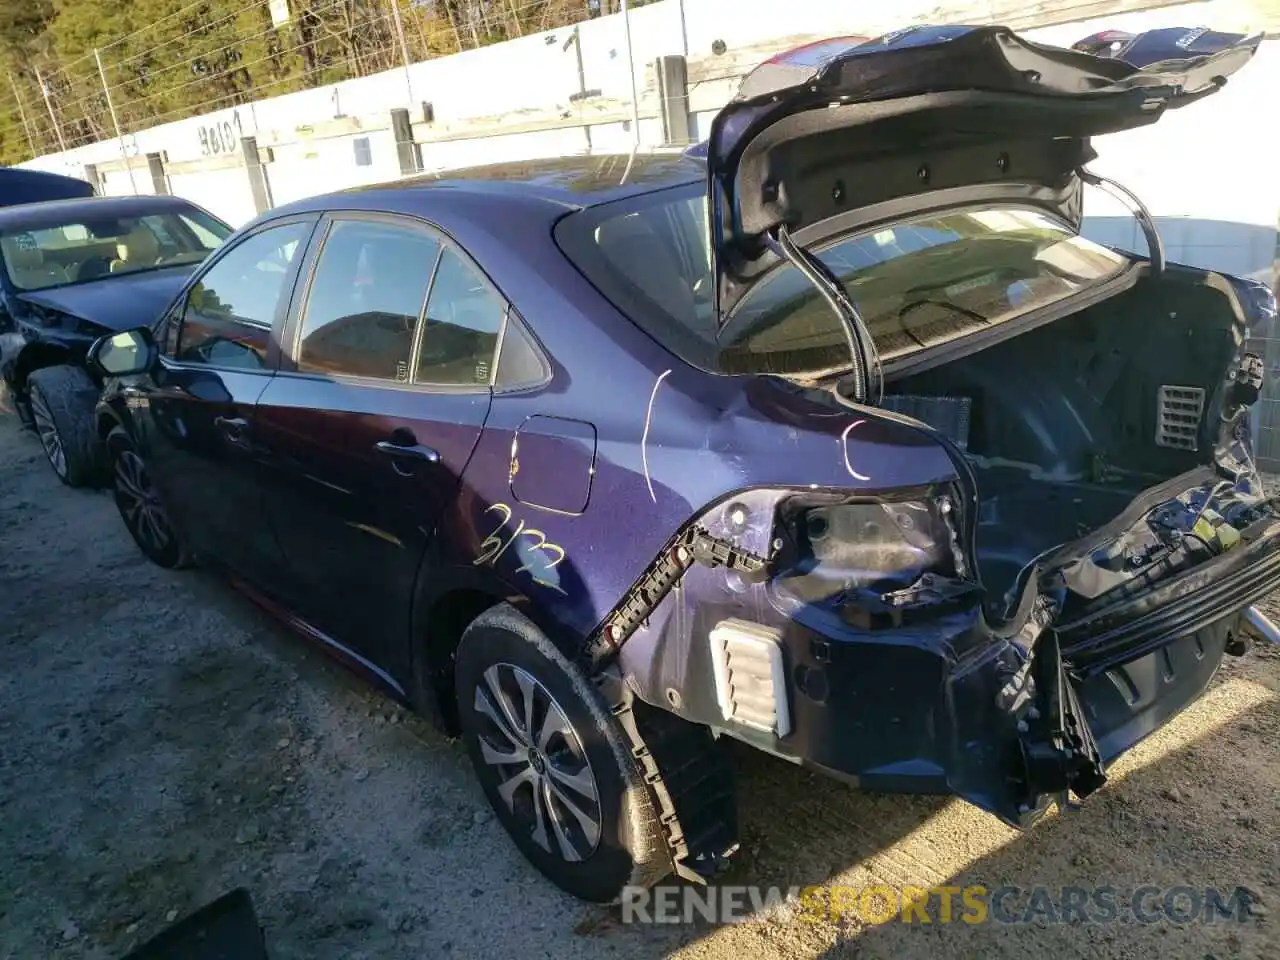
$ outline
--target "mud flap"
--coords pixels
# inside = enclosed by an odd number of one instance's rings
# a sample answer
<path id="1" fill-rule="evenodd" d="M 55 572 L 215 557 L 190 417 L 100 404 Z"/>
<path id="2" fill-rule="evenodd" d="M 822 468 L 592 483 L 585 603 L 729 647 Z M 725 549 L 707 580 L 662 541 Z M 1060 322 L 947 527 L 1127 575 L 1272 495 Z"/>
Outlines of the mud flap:
<path id="1" fill-rule="evenodd" d="M 1068 791 L 1083 799 L 1104 785 L 1107 779 L 1103 761 L 1070 677 L 1062 660 L 1059 640 L 1055 630 L 1049 629 L 1041 634 L 1034 647 L 1030 666 L 1036 695 L 1019 724 L 1021 752 L 1025 772 L 1028 801 L 1042 794 L 1058 795 L 1064 808 Z"/>

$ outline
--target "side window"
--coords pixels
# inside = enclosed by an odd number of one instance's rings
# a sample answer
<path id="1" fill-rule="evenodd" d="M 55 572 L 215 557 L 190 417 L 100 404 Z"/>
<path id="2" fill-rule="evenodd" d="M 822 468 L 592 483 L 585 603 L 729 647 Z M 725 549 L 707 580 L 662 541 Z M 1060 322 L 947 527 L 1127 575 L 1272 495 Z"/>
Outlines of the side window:
<path id="1" fill-rule="evenodd" d="M 441 385 L 483 385 L 491 382 L 496 344 L 507 306 L 475 269 L 450 247 L 443 251 L 427 304 L 427 311 L 414 378 L 415 383 Z"/>
<path id="2" fill-rule="evenodd" d="M 495 385 L 499 390 L 513 390 L 542 384 L 550 375 L 550 371 L 538 347 L 534 345 L 522 322 L 513 315 L 508 320 L 499 355 Z"/>
<path id="3" fill-rule="evenodd" d="M 408 383 L 414 337 L 440 247 L 438 240 L 420 228 L 359 220 L 339 220 L 333 224 L 318 259 L 302 317 L 296 360 L 299 371 L 364 377 Z"/>
<path id="4" fill-rule="evenodd" d="M 267 353 L 273 322 L 282 297 L 287 295 L 289 270 L 310 228 L 309 224 L 293 223 L 265 230 L 244 240 L 222 258 L 191 288 L 186 301 L 175 357 L 179 362 L 258 370 L 265 369 Z"/>

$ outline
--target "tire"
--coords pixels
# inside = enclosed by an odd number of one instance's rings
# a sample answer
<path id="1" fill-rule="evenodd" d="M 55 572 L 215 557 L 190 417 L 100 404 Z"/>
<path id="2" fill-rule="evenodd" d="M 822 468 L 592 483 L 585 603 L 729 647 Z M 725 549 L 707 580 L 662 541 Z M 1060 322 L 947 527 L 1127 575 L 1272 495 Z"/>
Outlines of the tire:
<path id="1" fill-rule="evenodd" d="M 84 370 L 70 365 L 56 365 L 35 370 L 27 378 L 27 392 L 35 429 L 50 465 L 61 481 L 71 487 L 82 487 L 99 480 L 101 468 L 100 450 L 94 424 L 94 412 L 99 390 Z"/>
<path id="2" fill-rule="evenodd" d="M 465 631 L 457 652 L 455 678 L 462 734 L 483 789 L 494 812 L 525 857 L 556 886 L 581 899 L 599 903 L 618 903 L 626 886 L 648 887 L 670 873 L 671 865 L 652 800 L 627 747 L 624 734 L 587 680 L 532 622 L 505 603 L 481 614 Z M 533 696 L 533 723 L 527 724 L 522 710 Z M 571 804 L 586 817 L 576 816 L 566 804 Z M 529 727 L 538 732 L 533 738 L 524 735 Z M 511 762 L 498 762 L 499 755 L 513 758 Z"/>
<path id="3" fill-rule="evenodd" d="M 111 466 L 112 484 L 115 502 L 127 529 L 142 552 L 158 566 L 169 569 L 181 569 L 191 565 L 192 558 L 180 535 L 170 520 L 163 503 L 151 480 L 145 464 L 124 428 L 116 426 L 107 434 L 106 447 Z"/>

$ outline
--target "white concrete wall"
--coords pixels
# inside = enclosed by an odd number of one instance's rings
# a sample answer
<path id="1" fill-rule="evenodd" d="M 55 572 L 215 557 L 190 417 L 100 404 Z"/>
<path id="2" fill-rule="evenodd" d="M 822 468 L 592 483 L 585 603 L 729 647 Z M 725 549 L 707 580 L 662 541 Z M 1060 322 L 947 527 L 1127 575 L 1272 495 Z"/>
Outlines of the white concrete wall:
<path id="1" fill-rule="evenodd" d="M 155 127 L 126 138 L 132 156 L 161 150 L 174 170 L 171 187 L 238 225 L 255 213 L 242 169 L 189 170 L 212 154 L 207 144 L 238 146 L 238 137 L 254 135 L 273 155 L 266 168 L 273 203 L 395 177 L 400 169 L 386 115 L 391 108 L 432 103 L 436 123 L 416 126 L 427 171 L 539 156 L 629 150 L 635 137 L 625 111 L 598 123 L 524 132 L 505 132 L 529 117 L 591 118 L 590 107 L 569 100 L 580 87 L 571 27 L 417 64 L 402 69 Z M 1280 176 L 1273 174 L 1275 90 L 1280 89 L 1280 45 L 1267 43 L 1255 61 L 1211 99 L 1170 114 L 1152 128 L 1099 139 L 1097 170 L 1122 180 L 1142 196 L 1160 220 L 1169 258 L 1271 280 L 1280 200 Z M 757 62 L 803 35 L 875 35 L 911 22 L 990 18 L 961 11 L 962 0 L 940 6 L 932 0 L 902 0 L 880 5 L 801 0 L 667 0 L 634 10 L 631 21 L 637 87 L 642 91 L 641 143 L 653 145 L 661 138 L 648 67 L 659 55 L 687 53 L 693 65 L 713 68 L 749 47 Z M 1067 45 L 1097 30 L 1209 25 L 1241 30 L 1241 0 L 1206 0 L 1023 31 L 1032 39 Z M 614 16 L 579 24 L 585 88 L 601 90 L 601 99 L 629 102 L 631 93 L 622 17 Z M 1089 197 L 1090 235 L 1142 249 L 1131 217 L 1116 203 Z M 34 160 L 26 166 L 83 176 L 84 164 L 119 161 L 121 146 L 113 140 Z M 736 76 L 699 81 L 690 90 L 696 135 L 705 137 L 711 118 L 736 89 Z M 1024 16 L 1022 7 L 1008 0 L 962 1 L 969 12 Z M 120 168 L 106 173 L 106 190 L 114 195 L 133 192 L 127 174 Z M 356 167 L 354 139 L 369 137 L 372 165 Z M 347 117 L 348 129 L 335 137 L 322 131 Z M 726 43 L 730 56 L 722 60 L 711 55 L 716 40 Z M 134 174 L 140 192 L 151 190 L 145 171 Z"/>

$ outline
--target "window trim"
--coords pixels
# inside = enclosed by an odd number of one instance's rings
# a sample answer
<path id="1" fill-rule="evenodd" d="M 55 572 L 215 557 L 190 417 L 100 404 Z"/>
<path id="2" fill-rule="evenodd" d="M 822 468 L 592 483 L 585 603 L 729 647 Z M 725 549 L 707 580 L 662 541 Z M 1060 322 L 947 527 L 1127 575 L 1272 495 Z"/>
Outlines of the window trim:
<path id="1" fill-rule="evenodd" d="M 468 251 L 445 230 L 428 220 L 408 213 L 361 210 L 331 210 L 323 213 L 301 267 L 306 276 L 300 275 L 280 339 L 279 360 L 276 370 L 278 376 L 345 383 L 352 385 L 442 395 L 452 395 L 500 392 L 496 380 L 501 348 L 513 311 L 512 304 Z M 342 221 L 364 221 L 425 232 L 438 242 L 439 248 L 424 295 L 415 327 L 408 382 L 338 373 L 314 373 L 298 368 L 297 361 L 304 316 L 324 247 L 335 225 Z M 413 379 L 425 323 L 426 311 L 445 249 L 452 248 L 466 266 L 472 269 L 503 306 L 503 318 L 495 345 L 488 384 L 454 384 L 417 382 Z M 546 357 L 538 344 L 545 364 Z"/>
<path id="2" fill-rule="evenodd" d="M 283 330 L 295 297 L 301 266 L 313 245 L 319 216 L 315 214 L 298 214 L 272 219 L 256 225 L 239 236 L 234 235 L 213 253 L 191 276 L 152 329 L 157 341 L 167 347 L 167 326 L 176 320 L 179 326 L 177 344 L 181 344 L 181 328 L 185 321 L 186 307 L 192 290 L 233 251 L 249 240 L 270 230 L 295 225 L 307 227 L 299 241 L 302 254 L 294 258 L 282 286 L 282 295 L 276 305 L 276 311 L 269 325 L 247 321 L 243 325 L 266 330 L 268 335 L 266 365 L 260 370 L 211 364 L 195 364 L 181 361 L 161 350 L 159 357 L 161 364 L 171 369 L 200 370 L 263 376 L 272 376 L 278 371 L 282 356 L 279 335 Z"/>

